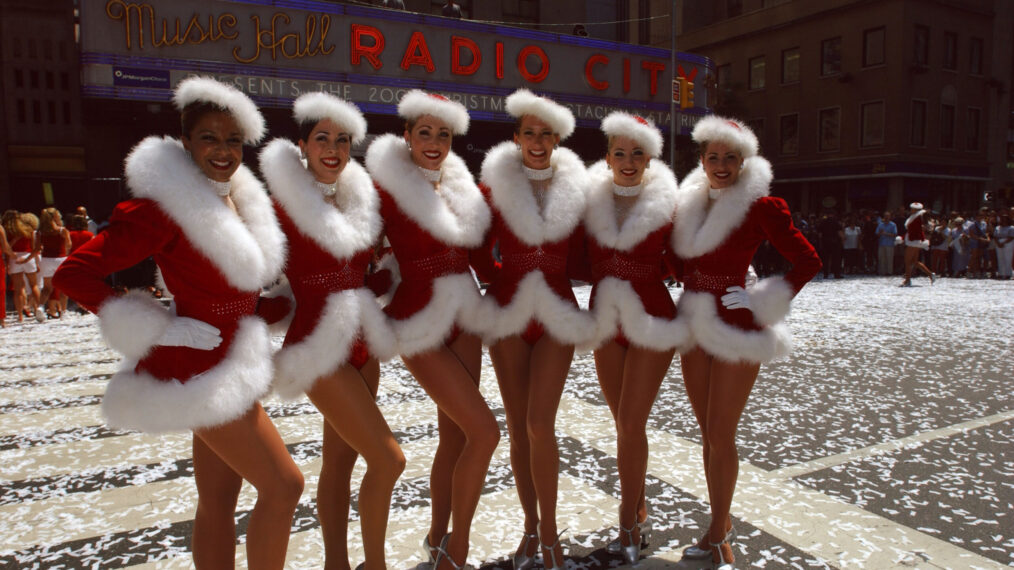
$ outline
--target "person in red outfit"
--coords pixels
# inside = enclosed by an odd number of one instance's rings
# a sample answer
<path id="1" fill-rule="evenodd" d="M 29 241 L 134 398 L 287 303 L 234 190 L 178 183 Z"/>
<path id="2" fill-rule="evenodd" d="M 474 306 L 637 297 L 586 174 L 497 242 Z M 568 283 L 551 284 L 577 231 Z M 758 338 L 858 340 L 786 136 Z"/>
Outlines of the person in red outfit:
<path id="1" fill-rule="evenodd" d="M 68 228 L 71 242 L 69 254 L 74 252 L 90 240 L 95 237 L 93 233 L 87 229 L 88 218 L 79 214 L 74 214 L 68 219 L 67 228 Z"/>
<path id="2" fill-rule="evenodd" d="M 451 151 L 452 137 L 466 133 L 470 119 L 464 106 L 438 95 L 414 89 L 403 96 L 397 111 L 407 121 L 403 136 L 388 134 L 377 138 L 368 148 L 365 163 L 379 190 L 386 235 L 401 277 L 385 310 L 394 329 L 398 352 L 406 366 L 438 406 L 439 440 L 430 477 L 431 527 L 423 543 L 428 565 L 446 570 L 464 565 L 468 553 L 470 528 L 491 458 L 499 440 L 499 427 L 478 388 L 481 360 L 480 293 L 469 268 L 469 253 L 482 245 L 491 220 L 490 211 L 463 160 Z M 453 534 L 447 535 L 448 523 L 453 520 Z"/>
<path id="3" fill-rule="evenodd" d="M 588 259 L 593 284 L 590 306 L 597 323 L 592 345 L 600 385 L 615 422 L 617 434 L 617 456 L 621 493 L 619 512 L 620 535 L 607 549 L 622 554 L 627 564 L 635 564 L 648 540 L 651 528 L 645 497 L 645 479 L 648 455 L 646 424 L 658 390 L 684 333 L 675 322 L 675 306 L 663 279 L 666 272 L 662 261 L 668 250 L 677 186 L 674 174 L 658 158 L 664 145 L 661 132 L 642 118 L 617 111 L 604 118 L 601 125 L 608 142 L 606 158 L 589 168 L 588 206 L 584 221 L 587 232 Z"/>
<path id="4" fill-rule="evenodd" d="M 516 119 L 514 139 L 491 148 L 482 165 L 481 186 L 494 217 L 487 241 L 487 264 L 476 268 L 480 278 L 490 284 L 485 295 L 489 327 L 485 337 L 496 373 L 506 413 L 514 477 L 525 516 L 525 533 L 514 557 L 514 569 L 527 570 L 534 566 L 538 546 L 541 542 L 546 568 L 562 568 L 563 556 L 557 535 L 556 516 L 559 456 L 555 432 L 555 419 L 576 344 L 584 344 L 595 325 L 589 314 L 579 308 L 570 283 L 583 249 L 582 215 L 584 211 L 587 180 L 584 164 L 574 152 L 557 146 L 573 132 L 576 120 L 567 108 L 522 88 L 506 98 L 505 110 Z M 493 248 L 498 248 L 502 263 L 491 264 Z"/>
<path id="5" fill-rule="evenodd" d="M 39 253 L 36 247 L 35 231 L 22 214 L 14 210 L 6 210 L 3 215 L 1 223 L 11 250 L 7 271 L 11 277 L 13 300 L 18 317 L 18 322 L 22 322 L 26 313 L 30 316 L 35 315 L 37 319 L 44 321 L 46 317 L 40 311 L 40 295 L 37 276 L 38 270 L 37 260 Z M 31 293 L 26 296 L 26 289 Z"/>
<path id="6" fill-rule="evenodd" d="M 235 557 L 235 507 L 244 478 L 258 491 L 247 531 L 248 568 L 282 569 L 293 515 L 303 487 L 303 476 L 258 400 L 269 390 L 273 372 L 270 337 L 266 323 L 288 304 L 260 298 L 261 289 L 276 280 L 285 259 L 285 239 L 263 186 L 242 163 L 243 144 L 255 144 L 263 137 L 264 121 L 254 103 L 237 89 L 209 78 L 191 77 L 178 84 L 173 99 L 182 116 L 182 139 L 152 136 L 136 145 L 125 161 L 125 177 L 133 198 L 116 205 L 107 229 L 72 254 L 57 271 L 53 283 L 85 308 L 97 312 L 105 342 L 125 356 L 124 366 L 111 378 L 101 408 L 112 427 L 152 432 L 192 429 L 194 472 L 199 498 L 191 543 L 196 568 L 233 568 Z M 134 291 L 118 297 L 102 278 L 130 266 L 152 256 L 175 300 L 169 312 L 146 292 Z"/>
<path id="7" fill-rule="evenodd" d="M 921 252 L 929 249 L 929 241 L 925 236 L 923 217 L 925 213 L 922 203 L 914 202 L 910 204 L 910 214 L 905 223 L 905 250 L 904 255 L 905 277 L 901 286 L 911 286 L 911 278 L 914 269 L 918 269 L 928 276 L 932 285 L 935 280 L 936 276 L 919 258 Z"/>
<path id="8" fill-rule="evenodd" d="M 739 419 L 762 363 L 788 354 L 791 338 L 783 321 L 793 297 L 822 267 L 815 249 L 794 226 L 785 201 L 768 195 L 773 173 L 770 164 L 757 154 L 758 140 L 749 128 L 737 121 L 711 116 L 698 122 L 691 136 L 699 146 L 700 165 L 680 183 L 672 240 L 677 276 L 685 285 L 679 301 L 677 321 L 685 323 L 690 336 L 679 352 L 686 390 L 702 432 L 705 475 L 708 483 L 712 520 L 707 535 L 683 552 L 686 559 L 711 558 L 723 570 L 732 569 L 730 508 L 738 469 L 735 434 Z M 786 275 L 766 278 L 745 290 L 750 261 L 765 239 L 793 266 Z"/>
<path id="9" fill-rule="evenodd" d="M 40 296 L 40 307 L 44 307 L 47 314 L 51 317 L 59 318 L 66 310 L 67 296 L 53 289 L 52 278 L 56 270 L 65 259 L 72 245 L 69 230 L 63 226 L 61 213 L 55 208 L 50 207 L 42 210 L 40 218 L 40 228 L 37 234 L 41 247 L 40 269 L 43 279 L 43 289 Z M 54 295 L 58 296 L 56 300 L 51 299 Z"/>
<path id="10" fill-rule="evenodd" d="M 285 271 L 297 305 L 283 345 L 276 355 L 275 390 L 288 399 L 305 393 L 324 416 L 323 455 L 316 503 L 324 539 L 326 568 L 350 568 L 347 541 L 352 469 L 360 453 L 368 464 L 358 497 L 367 570 L 385 567 L 385 537 L 392 492 L 406 459 L 375 401 L 381 370 L 376 356 L 393 357 L 393 334 L 373 292 L 366 287 L 366 277 L 382 227 L 379 198 L 367 171 L 350 157 L 351 146 L 366 138 L 367 124 L 359 110 L 352 104 L 326 93 L 310 93 L 300 96 L 292 106 L 299 129 L 298 146 L 284 139 L 273 139 L 260 154 L 260 165 L 273 196 L 277 214 L 289 245 Z"/>

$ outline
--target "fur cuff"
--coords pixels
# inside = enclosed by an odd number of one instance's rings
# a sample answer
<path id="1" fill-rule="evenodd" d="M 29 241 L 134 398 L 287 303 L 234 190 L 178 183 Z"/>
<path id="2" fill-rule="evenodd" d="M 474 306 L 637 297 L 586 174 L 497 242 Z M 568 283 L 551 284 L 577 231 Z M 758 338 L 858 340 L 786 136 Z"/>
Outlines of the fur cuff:
<path id="1" fill-rule="evenodd" d="M 389 274 L 389 286 L 386 292 L 374 291 L 381 306 L 385 306 L 390 303 L 394 293 L 401 282 L 400 268 L 394 254 L 389 252 L 383 255 L 376 267 L 376 273 L 386 270 Z"/>
<path id="2" fill-rule="evenodd" d="M 757 323 L 766 326 L 770 326 L 780 322 L 788 315 L 793 297 L 795 293 L 791 285 L 784 279 L 780 277 L 771 277 L 759 281 L 755 286 L 748 290 L 751 308 Z"/>
<path id="3" fill-rule="evenodd" d="M 157 342 L 171 322 L 172 315 L 146 291 L 134 290 L 123 296 L 110 298 L 99 307 L 100 331 L 107 344 L 130 360 L 139 360 L 145 356 Z"/>

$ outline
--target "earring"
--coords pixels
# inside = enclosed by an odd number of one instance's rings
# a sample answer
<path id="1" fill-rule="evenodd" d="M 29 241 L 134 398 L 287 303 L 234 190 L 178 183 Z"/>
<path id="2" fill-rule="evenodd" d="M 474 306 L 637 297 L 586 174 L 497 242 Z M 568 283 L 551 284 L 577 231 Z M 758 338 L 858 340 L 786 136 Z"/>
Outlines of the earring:
<path id="1" fill-rule="evenodd" d="M 190 150 L 188 149 L 184 149 L 185 154 L 188 159 L 192 159 L 192 155 Z"/>
<path id="2" fill-rule="evenodd" d="M 302 160 L 306 160 L 307 158 L 305 151 L 301 151 L 300 154 L 300 159 Z"/>
<path id="3" fill-rule="evenodd" d="M 559 147 L 559 144 L 557 143 L 555 143 L 553 148 L 556 149 L 560 148 Z"/>
<path id="4" fill-rule="evenodd" d="M 516 143 L 516 149 L 520 151 L 521 150 L 521 146 L 520 143 Z"/>

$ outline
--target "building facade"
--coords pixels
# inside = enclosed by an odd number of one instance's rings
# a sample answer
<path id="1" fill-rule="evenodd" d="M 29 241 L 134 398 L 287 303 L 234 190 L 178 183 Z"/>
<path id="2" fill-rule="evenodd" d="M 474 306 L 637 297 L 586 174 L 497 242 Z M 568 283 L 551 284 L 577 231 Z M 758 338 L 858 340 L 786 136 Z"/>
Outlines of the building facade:
<path id="1" fill-rule="evenodd" d="M 716 63 L 716 112 L 738 117 L 750 124 L 761 139 L 762 151 L 775 167 L 777 194 L 787 199 L 793 208 L 813 212 L 825 209 L 892 208 L 918 200 L 934 210 L 970 210 L 985 204 L 1010 206 L 1014 152 L 1010 94 L 1012 74 L 1012 6 L 1010 0 L 829 0 L 818 2 L 800 0 L 727 0 L 720 2 L 677 2 L 681 30 L 677 40 L 678 49 L 708 56 Z"/>

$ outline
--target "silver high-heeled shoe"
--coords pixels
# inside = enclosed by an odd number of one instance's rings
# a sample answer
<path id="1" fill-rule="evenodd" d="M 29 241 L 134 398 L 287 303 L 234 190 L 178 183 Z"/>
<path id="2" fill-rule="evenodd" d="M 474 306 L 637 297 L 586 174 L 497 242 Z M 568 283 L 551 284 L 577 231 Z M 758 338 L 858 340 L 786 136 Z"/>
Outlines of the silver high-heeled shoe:
<path id="1" fill-rule="evenodd" d="M 441 546 L 436 549 L 438 553 L 433 563 L 433 568 L 436 569 L 442 561 L 446 560 L 454 570 L 475 570 L 472 566 L 466 563 L 460 565 L 455 562 L 447 552 L 444 547 L 446 543 L 446 538 L 441 542 Z"/>
<path id="2" fill-rule="evenodd" d="M 566 530 L 566 528 L 557 535 L 555 542 L 551 545 L 547 545 L 539 538 L 540 549 L 549 553 L 548 560 L 545 554 L 543 556 L 543 561 L 545 570 L 564 570 L 565 566 L 564 560 L 556 561 L 555 549 L 559 544 L 560 538 Z"/>
<path id="3" fill-rule="evenodd" d="M 728 561 L 725 560 L 724 551 L 720 548 L 724 544 L 729 544 L 725 539 L 721 542 L 717 543 L 709 543 L 712 549 L 716 549 L 719 554 L 719 562 L 716 564 L 713 563 L 713 570 L 735 570 L 734 562 Z"/>
<path id="4" fill-rule="evenodd" d="M 445 548 L 450 535 L 449 533 L 442 538 L 439 546 L 435 547 L 430 544 L 428 534 L 424 536 L 422 547 L 426 560 L 416 566 L 416 570 L 430 570 L 436 566 L 436 557 L 441 549 Z"/>
<path id="5" fill-rule="evenodd" d="M 513 555 L 513 564 L 514 570 L 529 570 L 535 566 L 536 554 L 528 555 L 527 553 L 531 540 L 538 540 L 538 535 L 534 533 L 529 533 L 525 532 L 523 536 L 522 544 L 518 552 Z"/>
<path id="6" fill-rule="evenodd" d="M 641 548 L 640 539 L 636 543 L 632 536 L 632 532 L 637 526 L 635 525 L 628 529 L 620 525 L 620 529 L 621 533 L 626 533 L 629 545 L 623 545 L 621 540 L 621 553 L 625 562 L 631 566 L 636 566 L 639 560 Z"/>
<path id="7" fill-rule="evenodd" d="M 711 558 L 713 552 L 709 549 L 701 548 L 696 544 L 694 544 L 684 549 L 682 557 L 689 560 L 701 560 Z M 724 538 L 723 542 L 730 543 L 736 538 L 736 532 L 734 527 L 731 527 Z M 701 542 L 707 541 L 707 535 L 705 535 Z"/>
<path id="8" fill-rule="evenodd" d="M 637 523 L 641 539 L 641 548 L 644 549 L 649 545 L 649 541 L 652 530 L 650 516 L 645 518 L 645 520 Z M 620 539 L 616 538 L 608 543 L 605 549 L 609 554 L 619 554 L 622 546 Z"/>

